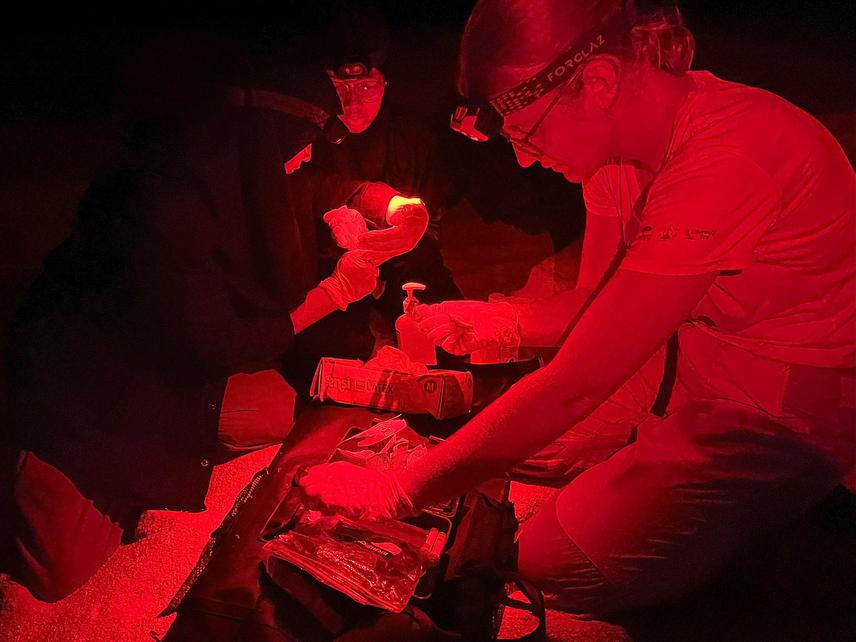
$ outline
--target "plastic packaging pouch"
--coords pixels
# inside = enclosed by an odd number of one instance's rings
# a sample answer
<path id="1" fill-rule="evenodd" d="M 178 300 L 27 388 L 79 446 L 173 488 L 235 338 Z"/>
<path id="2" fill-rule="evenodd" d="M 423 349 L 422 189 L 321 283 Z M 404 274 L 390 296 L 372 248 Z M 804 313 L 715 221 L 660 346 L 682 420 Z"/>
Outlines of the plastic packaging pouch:
<path id="1" fill-rule="evenodd" d="M 313 510 L 307 510 L 302 514 L 293 528 L 265 544 L 264 549 L 269 556 L 287 561 L 308 573 L 321 582 L 347 595 L 359 603 L 401 613 L 413 596 L 420 579 L 427 569 L 438 563 L 447 535 L 433 528 L 429 531 L 402 522 L 386 521 L 352 520 L 341 516 L 328 516 Z"/>
<path id="2" fill-rule="evenodd" d="M 416 443 L 401 437 L 400 433 L 408 427 L 405 420 L 395 417 L 378 423 L 367 429 L 349 436 L 338 445 L 332 460 L 342 460 L 371 469 L 394 471 L 402 470 L 427 452 L 427 439 L 421 437 Z"/>

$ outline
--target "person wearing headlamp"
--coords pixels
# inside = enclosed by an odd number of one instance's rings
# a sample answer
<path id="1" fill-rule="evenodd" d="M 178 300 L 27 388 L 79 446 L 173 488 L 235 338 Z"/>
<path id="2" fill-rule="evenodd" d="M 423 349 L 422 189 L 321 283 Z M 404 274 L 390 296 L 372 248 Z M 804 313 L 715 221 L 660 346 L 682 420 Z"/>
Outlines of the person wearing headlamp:
<path id="1" fill-rule="evenodd" d="M 491 477 L 503 475 L 566 434 L 584 442 L 586 421 L 672 337 L 677 335 L 676 382 L 662 417 L 649 413 L 649 399 L 640 399 L 635 433 L 580 472 L 525 524 L 519 538 L 519 569 L 539 585 L 552 605 L 579 613 L 603 615 L 671 600 L 701 585 L 758 531 L 784 527 L 851 477 L 856 451 L 854 246 L 856 177 L 839 144 L 815 119 L 776 95 L 689 69 L 695 44 L 676 9 L 645 16 L 620 0 L 480 0 L 469 19 L 461 44 L 458 87 L 468 102 L 453 115 L 453 126 L 479 140 L 500 133 L 510 142 L 523 168 L 537 162 L 582 185 L 588 214 L 579 288 L 534 310 L 472 302 L 449 302 L 420 309 L 423 328 L 447 351 L 469 352 L 516 331 L 521 343 L 560 343 L 559 353 L 547 366 L 523 379 L 442 444 L 399 475 L 366 471 L 341 463 L 314 468 L 302 481 L 307 493 L 322 506 L 383 516 L 399 515 L 462 492 Z"/>
<path id="2" fill-rule="evenodd" d="M 18 451 L 11 500 L 15 518 L 7 530 L 14 553 L 3 568 L 41 600 L 60 601 L 80 587 L 134 533 L 141 513 L 149 509 L 202 511 L 213 465 L 283 440 L 292 428 L 296 394 L 279 370 L 292 357 L 298 336 L 322 319 L 377 291 L 379 265 L 416 245 L 428 222 L 423 208 L 386 185 L 364 181 L 333 181 L 338 188 L 321 194 L 328 208 L 340 205 L 363 226 L 344 243 L 332 272 L 319 274 L 315 224 L 321 213 L 300 209 L 293 198 L 301 161 L 311 156 L 311 145 L 324 138 L 335 144 L 348 132 L 338 114 L 349 111 L 323 67 L 302 67 L 237 47 L 222 55 L 223 42 L 196 42 L 187 34 L 151 42 L 140 55 L 144 69 L 130 74 L 141 85 L 139 101 L 151 99 L 127 142 L 106 172 L 87 190 L 70 236 L 46 258 L 43 270 L 26 292 L 12 323 L 10 349 L 11 412 Z M 362 215 L 374 219 L 378 229 L 368 230 Z"/>

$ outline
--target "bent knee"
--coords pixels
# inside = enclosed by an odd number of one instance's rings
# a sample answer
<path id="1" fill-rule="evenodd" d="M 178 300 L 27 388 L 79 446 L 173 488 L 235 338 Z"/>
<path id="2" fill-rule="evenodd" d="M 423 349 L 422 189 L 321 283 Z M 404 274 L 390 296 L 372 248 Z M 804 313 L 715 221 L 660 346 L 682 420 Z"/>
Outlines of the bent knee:
<path id="1" fill-rule="evenodd" d="M 567 535 L 561 527 L 555 515 L 555 504 L 550 502 L 526 524 L 518 540 L 518 570 L 543 592 L 546 605 L 580 615 L 603 616 L 619 610 L 620 606 L 615 588 L 607 579 L 598 567 Z"/>
<path id="2" fill-rule="evenodd" d="M 20 582 L 24 587 L 28 589 L 33 596 L 41 601 L 48 603 L 56 603 L 70 596 L 86 583 L 90 576 L 81 577 L 62 575 L 41 578 L 37 581 L 31 582 L 24 581 Z"/>
<path id="3" fill-rule="evenodd" d="M 77 564 L 62 565 L 56 564 L 46 565 L 37 561 L 19 546 L 17 554 L 18 559 L 11 573 L 11 578 L 24 587 L 36 598 L 47 603 L 56 603 L 73 594 L 87 582 L 101 566 L 105 560 L 100 559 L 89 565 Z"/>
<path id="4" fill-rule="evenodd" d="M 109 559 L 120 543 L 123 530 L 115 518 L 96 507 L 92 500 L 82 495 L 72 481 L 61 470 L 42 460 L 33 453 L 24 451 L 21 455 L 19 468 L 16 476 L 13 497 L 14 502 L 9 546 L 10 560 L 9 567 L 10 575 L 38 598 L 47 602 L 56 602 L 75 592 Z"/>
<path id="5" fill-rule="evenodd" d="M 251 374 L 237 374 L 229 378 L 223 400 L 218 429 L 219 440 L 229 451 L 238 452 L 253 450 L 282 442 L 289 434 L 293 426 L 297 394 L 278 372 L 271 370 L 266 370 Z"/>

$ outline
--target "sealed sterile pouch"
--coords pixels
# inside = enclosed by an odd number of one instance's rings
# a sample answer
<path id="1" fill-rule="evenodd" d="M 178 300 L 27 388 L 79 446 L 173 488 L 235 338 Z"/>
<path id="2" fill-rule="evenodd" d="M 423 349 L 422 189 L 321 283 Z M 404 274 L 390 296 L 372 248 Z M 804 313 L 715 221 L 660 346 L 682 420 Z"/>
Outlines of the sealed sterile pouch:
<path id="1" fill-rule="evenodd" d="M 354 520 L 338 515 L 325 515 L 315 510 L 304 510 L 295 520 L 293 527 L 267 542 L 263 548 L 268 556 L 266 566 L 269 575 L 276 581 L 276 573 L 271 568 L 271 560 L 285 560 L 313 576 L 317 580 L 344 593 L 359 603 L 401 613 L 415 592 L 420 580 L 427 570 L 437 565 L 448 535 L 436 528 L 425 529 L 399 521 Z"/>

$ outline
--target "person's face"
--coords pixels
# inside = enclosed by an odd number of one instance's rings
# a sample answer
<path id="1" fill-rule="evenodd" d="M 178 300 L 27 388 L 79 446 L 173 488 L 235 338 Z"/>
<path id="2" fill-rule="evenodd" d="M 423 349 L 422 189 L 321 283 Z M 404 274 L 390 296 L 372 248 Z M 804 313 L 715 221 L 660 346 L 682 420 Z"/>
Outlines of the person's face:
<path id="1" fill-rule="evenodd" d="M 562 174 L 569 182 L 580 183 L 595 173 L 609 158 L 613 128 L 604 110 L 599 108 L 580 81 L 571 80 L 567 85 L 559 87 L 522 109 L 507 115 L 504 120 L 502 134 L 512 143 L 519 165 L 527 168 L 536 162 L 547 168 Z"/>
<path id="2" fill-rule="evenodd" d="M 366 130 L 374 120 L 379 112 L 384 95 L 385 81 L 383 74 L 377 68 L 372 68 L 368 76 L 350 79 L 343 79 L 331 76 L 332 81 L 342 104 L 343 112 L 339 117 L 351 133 L 360 133 Z"/>

